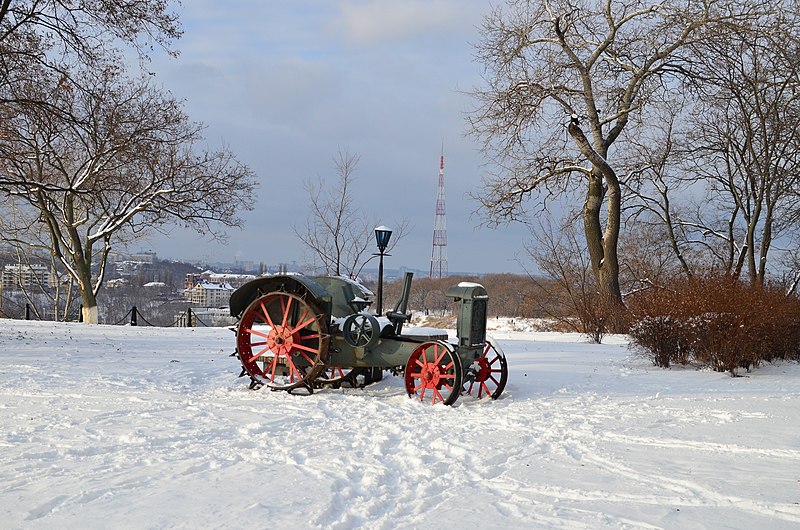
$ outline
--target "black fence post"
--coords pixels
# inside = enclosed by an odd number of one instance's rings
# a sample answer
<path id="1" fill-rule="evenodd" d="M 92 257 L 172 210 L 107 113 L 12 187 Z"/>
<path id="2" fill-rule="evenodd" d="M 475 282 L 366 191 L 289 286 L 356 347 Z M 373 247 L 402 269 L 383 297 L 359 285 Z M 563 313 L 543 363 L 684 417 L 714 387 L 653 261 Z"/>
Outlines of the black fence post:
<path id="1" fill-rule="evenodd" d="M 193 327 L 192 318 L 192 310 L 190 306 L 187 310 L 187 327 Z"/>
<path id="2" fill-rule="evenodd" d="M 27 303 L 25 305 L 25 320 L 30 320 L 31 314 L 31 310 L 30 305 L 31 304 Z"/>
<path id="3" fill-rule="evenodd" d="M 137 320 L 137 308 L 134 304 L 131 311 L 131 316 L 130 325 L 132 326 L 136 326 L 138 325 Z"/>
<path id="4" fill-rule="evenodd" d="M 83 322 L 83 310 L 82 312 L 83 307 L 81 303 L 79 306 L 78 315 L 78 322 L 81 323 Z"/>

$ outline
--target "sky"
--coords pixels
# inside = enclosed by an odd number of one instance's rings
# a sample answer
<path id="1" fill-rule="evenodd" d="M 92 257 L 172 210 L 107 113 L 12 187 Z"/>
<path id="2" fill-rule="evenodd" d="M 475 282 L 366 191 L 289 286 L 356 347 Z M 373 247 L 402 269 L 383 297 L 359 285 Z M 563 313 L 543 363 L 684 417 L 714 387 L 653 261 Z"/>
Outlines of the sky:
<path id="1" fill-rule="evenodd" d="M 439 0 L 406 0 L 326 1 L 186 0 L 179 10 L 185 35 L 175 44 L 181 54 L 176 59 L 156 52 L 149 67 L 163 86 L 184 101 L 190 117 L 207 125 L 206 138 L 211 146 L 227 145 L 256 173 L 259 184 L 242 230 L 229 230 L 227 245 L 179 228 L 141 243 L 141 250 L 153 250 L 162 258 L 231 262 L 302 263 L 308 254 L 293 228 L 303 226 L 309 214 L 304 182 L 320 177 L 332 186 L 336 180 L 334 157 L 340 149 L 361 157 L 355 172 L 356 202 L 366 215 L 391 228 L 405 218 L 412 227 L 387 258 L 386 266 L 427 270 L 430 266 L 440 152 L 444 146 L 448 264 L 450 272 L 523 272 L 522 247 L 529 234 L 521 225 L 492 229 L 480 226 L 479 205 L 467 195 L 477 191 L 487 167 L 474 139 L 466 137 L 465 113 L 475 104 L 468 92 L 481 84 L 481 66 L 472 58 L 481 20 L 491 7 L 487 1 Z"/>

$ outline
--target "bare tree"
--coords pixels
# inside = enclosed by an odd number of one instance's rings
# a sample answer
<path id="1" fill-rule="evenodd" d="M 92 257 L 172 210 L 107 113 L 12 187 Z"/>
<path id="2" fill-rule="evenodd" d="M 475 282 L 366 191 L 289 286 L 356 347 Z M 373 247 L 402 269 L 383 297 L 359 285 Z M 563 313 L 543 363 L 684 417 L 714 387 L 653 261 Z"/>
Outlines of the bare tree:
<path id="1" fill-rule="evenodd" d="M 774 242 L 784 235 L 796 231 L 800 220 L 800 57 L 800 23 L 797 13 L 778 11 L 761 17 L 757 24 L 747 27 L 737 26 L 728 28 L 725 39 L 718 39 L 714 44 L 700 43 L 704 83 L 698 92 L 700 102 L 693 117 L 692 133 L 689 137 L 691 169 L 693 174 L 708 181 L 707 203 L 714 206 L 701 211 L 697 221 L 698 227 L 723 243 L 726 251 L 723 257 L 725 270 L 735 276 L 745 275 L 752 282 L 763 285 L 767 272 L 768 258 Z"/>
<path id="2" fill-rule="evenodd" d="M 93 303 L 103 280 L 105 261 L 110 245 L 145 233 L 171 217 L 203 229 L 219 217 L 210 210 L 225 211 L 223 197 L 200 197 L 202 185 L 194 193 L 160 188 L 149 175 L 164 171 L 165 179 L 182 186 L 210 181 L 226 167 L 233 170 L 238 164 L 226 149 L 215 152 L 199 148 L 200 127 L 189 123 L 177 104 L 140 81 L 127 82 L 118 66 L 128 61 L 131 49 L 143 67 L 155 46 L 175 55 L 172 43 L 182 33 L 170 0 L 104 0 L 100 2 L 66 2 L 59 0 L 0 0 L 0 189 L 12 199 L 4 204 L 3 235 L 21 251 L 36 255 L 45 248 L 58 263 L 54 271 L 64 266 L 80 287 L 88 322 L 92 321 Z M 149 111 L 138 131 L 125 119 L 134 119 Z M 214 185 L 206 187 L 223 195 L 239 194 Z M 161 194 L 148 199 L 144 181 Z M 173 135 L 171 148 L 162 140 Z M 70 311 L 67 302 L 62 317 Z"/>
<path id="3" fill-rule="evenodd" d="M 44 245 L 75 281 L 81 293 L 84 322 L 97 322 L 97 294 L 103 283 L 108 256 L 113 245 L 174 221 L 218 237 L 217 226 L 240 226 L 239 212 L 247 208 L 254 183 L 252 172 L 226 149 L 210 150 L 202 145 L 202 125 L 190 122 L 177 101 L 152 86 L 148 79 L 128 79 L 117 69 L 87 73 L 81 86 L 72 86 L 43 71 L 38 84 L 24 87 L 33 101 L 50 100 L 53 107 L 65 110 L 60 115 L 41 105 L 16 104 L 14 113 L 4 125 L 4 137 L 0 145 L 0 185 L 9 198 L 5 209 L 14 209 L 16 225 L 5 227 L 5 237 L 21 244 Z"/>
<path id="4" fill-rule="evenodd" d="M 367 215 L 362 208 L 357 206 L 353 188 L 355 179 L 354 173 L 360 157 L 340 148 L 334 160 L 336 179 L 328 186 L 321 178 L 306 181 L 305 188 L 309 198 L 310 212 L 303 228 L 294 227 L 294 232 L 309 250 L 318 264 L 315 268 L 319 269 L 325 274 L 357 278 L 366 264 L 372 257 L 368 251 L 374 244 L 374 229 L 378 224 L 377 220 Z M 404 219 L 393 227 L 393 234 L 388 251 L 392 249 L 403 236 L 408 224 Z"/>
<path id="5" fill-rule="evenodd" d="M 0 89 L 13 88 L 2 97 L 17 102 L 20 98 L 13 89 L 15 83 L 29 79 L 30 68 L 51 70 L 66 78 L 75 86 L 80 78 L 70 75 L 78 65 L 87 68 L 104 68 L 120 60 L 120 46 L 132 47 L 143 61 L 155 45 L 175 54 L 170 48 L 171 42 L 182 35 L 177 14 L 170 11 L 170 0 L 108 0 L 88 2 L 66 2 L 62 0 L 0 0 Z M 39 101 L 47 106 L 47 101 Z"/>
<path id="6" fill-rule="evenodd" d="M 682 274 L 688 277 L 694 276 L 696 264 L 693 259 L 693 250 L 700 243 L 709 248 L 704 239 L 692 240 L 695 231 L 691 223 L 685 222 L 690 216 L 689 206 L 681 203 L 679 199 L 691 194 L 690 190 L 697 180 L 683 177 L 681 170 L 687 153 L 675 144 L 683 135 L 676 130 L 685 100 L 681 99 L 667 102 L 649 114 L 649 126 L 626 138 L 628 159 L 624 164 L 628 169 L 623 185 L 625 190 L 623 208 L 625 215 L 624 223 L 629 229 L 628 238 L 621 243 L 626 258 L 623 267 L 632 281 L 640 285 L 631 287 L 636 290 L 645 284 L 657 283 L 661 278 Z M 668 246 L 679 270 L 672 269 L 663 251 L 664 244 Z"/>
<path id="7" fill-rule="evenodd" d="M 631 171 L 625 183 L 633 195 L 628 203 L 629 221 L 661 223 L 685 274 L 692 275 L 691 255 L 702 257 L 693 264 L 738 277 L 745 274 L 752 283 L 765 283 L 770 253 L 777 242 L 794 233 L 800 220 L 800 196 L 797 191 L 800 177 L 800 86 L 799 26 L 796 11 L 774 9 L 750 21 L 721 24 L 722 31 L 712 40 L 695 42 L 694 82 L 691 86 L 691 100 L 685 98 L 661 115 L 650 113 L 649 129 L 628 140 Z M 693 195 L 700 200 L 686 200 Z"/>
<path id="8" fill-rule="evenodd" d="M 680 0 L 652 3 L 642 0 L 577 3 L 567 0 L 508 0 L 506 9 L 496 9 L 484 20 L 482 41 L 477 48 L 477 59 L 484 64 L 487 87 L 474 93 L 480 106 L 468 116 L 472 133 L 483 141 L 483 150 L 499 170 L 485 180 L 478 198 L 490 223 L 528 220 L 530 196 L 538 198 L 536 208 L 580 184 L 585 190 L 582 209 L 583 235 L 599 292 L 611 307 L 621 307 L 618 247 L 621 225 L 622 188 L 611 150 L 635 115 L 668 92 L 677 90 L 691 60 L 689 45 L 699 39 L 710 37 L 711 24 L 736 12 L 713 0 Z"/>

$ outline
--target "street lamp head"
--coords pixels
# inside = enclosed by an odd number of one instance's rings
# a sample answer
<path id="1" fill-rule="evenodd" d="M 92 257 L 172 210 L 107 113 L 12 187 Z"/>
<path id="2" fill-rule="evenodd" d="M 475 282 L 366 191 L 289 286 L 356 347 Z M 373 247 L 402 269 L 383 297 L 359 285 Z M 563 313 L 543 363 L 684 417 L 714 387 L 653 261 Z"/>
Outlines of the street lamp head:
<path id="1" fill-rule="evenodd" d="M 383 254 L 389 243 L 392 233 L 392 229 L 382 225 L 375 228 L 375 233 L 377 246 L 380 253 Z"/>

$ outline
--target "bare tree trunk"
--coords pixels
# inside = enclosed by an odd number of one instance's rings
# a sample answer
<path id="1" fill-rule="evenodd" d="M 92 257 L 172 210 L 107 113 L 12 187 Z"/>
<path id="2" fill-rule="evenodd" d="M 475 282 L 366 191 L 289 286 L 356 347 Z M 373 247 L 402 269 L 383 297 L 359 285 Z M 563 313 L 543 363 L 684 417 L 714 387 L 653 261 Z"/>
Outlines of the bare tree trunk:
<path id="1" fill-rule="evenodd" d="M 90 269 L 91 265 L 83 260 L 75 260 L 80 262 L 76 267 L 79 274 L 79 288 L 81 293 L 83 322 L 90 324 L 98 324 L 98 305 L 96 295 L 92 287 L 92 279 Z"/>
<path id="2" fill-rule="evenodd" d="M 771 246 L 772 236 L 772 229 L 774 220 L 773 215 L 773 209 L 772 205 L 768 205 L 767 210 L 766 217 L 763 229 L 759 255 L 758 269 L 756 277 L 760 285 L 764 285 L 765 281 L 767 260 L 769 251 Z"/>
<path id="3" fill-rule="evenodd" d="M 612 332 L 624 332 L 623 315 L 625 309 L 619 282 L 619 269 L 618 248 L 621 214 L 621 192 L 620 185 L 615 173 L 602 156 L 593 149 L 575 121 L 569 124 L 568 130 L 584 156 L 593 164 L 589 178 L 586 201 L 583 208 L 584 229 L 588 251 L 590 255 L 592 270 L 596 278 L 600 297 L 606 307 Z M 606 204 L 606 224 L 604 230 L 600 219 L 605 198 Z"/>
<path id="4" fill-rule="evenodd" d="M 96 298 L 92 292 L 82 292 L 82 308 L 81 306 L 82 322 L 89 324 L 98 324 L 99 320 L 97 303 Z"/>

